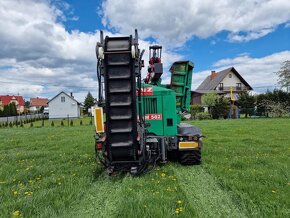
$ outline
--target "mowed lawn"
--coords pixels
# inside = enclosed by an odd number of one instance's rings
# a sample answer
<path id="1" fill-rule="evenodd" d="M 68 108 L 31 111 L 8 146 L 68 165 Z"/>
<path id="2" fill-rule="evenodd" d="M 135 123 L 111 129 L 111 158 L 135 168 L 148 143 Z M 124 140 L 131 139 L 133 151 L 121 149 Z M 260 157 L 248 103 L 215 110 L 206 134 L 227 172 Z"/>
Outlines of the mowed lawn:
<path id="1" fill-rule="evenodd" d="M 290 217 L 290 119 L 241 119 L 239 120 L 216 120 L 192 122 L 202 129 L 204 136 L 203 161 L 202 165 L 186 167 L 174 162 L 159 166 L 150 172 L 140 177 L 134 177 L 123 175 L 112 177 L 107 176 L 102 167 L 94 161 L 94 128 L 89 125 L 68 127 L 50 126 L 35 128 L 14 128 L 0 129 L 0 217 L 20 216 L 25 217 Z"/>

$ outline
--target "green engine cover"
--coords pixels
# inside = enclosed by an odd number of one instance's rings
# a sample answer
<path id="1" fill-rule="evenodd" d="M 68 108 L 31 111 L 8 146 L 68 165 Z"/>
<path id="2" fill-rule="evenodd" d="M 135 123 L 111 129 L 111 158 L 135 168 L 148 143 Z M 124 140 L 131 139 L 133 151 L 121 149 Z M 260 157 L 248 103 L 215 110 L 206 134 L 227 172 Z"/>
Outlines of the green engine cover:
<path id="1" fill-rule="evenodd" d="M 142 101 L 142 114 L 144 114 L 145 122 L 150 124 L 150 127 L 148 129 L 149 132 L 159 136 L 175 136 L 177 133 L 177 125 L 176 102 L 176 95 L 174 91 L 166 88 L 144 84 L 142 89 L 142 93 L 141 97 Z"/>

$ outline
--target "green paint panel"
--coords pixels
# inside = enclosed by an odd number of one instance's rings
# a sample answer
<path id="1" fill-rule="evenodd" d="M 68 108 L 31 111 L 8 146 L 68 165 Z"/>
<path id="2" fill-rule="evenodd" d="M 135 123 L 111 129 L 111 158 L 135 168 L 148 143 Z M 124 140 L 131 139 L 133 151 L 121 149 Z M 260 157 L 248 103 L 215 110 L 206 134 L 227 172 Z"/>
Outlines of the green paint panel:
<path id="1" fill-rule="evenodd" d="M 153 91 L 151 95 L 142 96 L 142 111 L 145 116 L 145 121 L 151 125 L 148 129 L 149 132 L 160 136 L 173 136 L 177 134 L 177 126 L 176 103 L 176 95 L 174 91 L 166 88 L 155 86 L 145 84 L 143 87 L 144 89 L 148 88 L 152 88 Z"/>

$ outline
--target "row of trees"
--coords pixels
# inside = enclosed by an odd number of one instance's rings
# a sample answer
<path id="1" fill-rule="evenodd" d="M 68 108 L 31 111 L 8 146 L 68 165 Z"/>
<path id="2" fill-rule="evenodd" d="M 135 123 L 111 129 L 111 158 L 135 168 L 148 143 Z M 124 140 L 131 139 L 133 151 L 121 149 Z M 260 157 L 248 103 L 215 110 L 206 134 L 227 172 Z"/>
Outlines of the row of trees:
<path id="1" fill-rule="evenodd" d="M 231 107 L 237 107 L 240 114 L 244 114 L 246 118 L 249 116 L 261 116 L 270 117 L 268 116 L 277 117 L 288 116 L 290 112 L 290 93 L 279 90 L 275 90 L 271 92 L 269 91 L 265 93 L 254 96 L 249 94 L 248 92 L 240 92 L 239 98 L 236 102 L 232 102 L 222 96 L 215 93 L 211 93 L 205 94 L 202 98 L 202 105 L 191 105 L 191 114 L 194 119 L 207 119 L 211 118 L 215 119 L 228 117 Z M 208 113 L 205 113 L 203 108 L 204 106 L 208 107 Z"/>
<path id="2" fill-rule="evenodd" d="M 13 103 L 15 102 L 11 103 L 8 105 L 4 105 L 3 109 L 1 110 L 0 108 L 0 117 L 12 116 L 16 116 L 17 114 L 17 109 L 15 103 Z"/>

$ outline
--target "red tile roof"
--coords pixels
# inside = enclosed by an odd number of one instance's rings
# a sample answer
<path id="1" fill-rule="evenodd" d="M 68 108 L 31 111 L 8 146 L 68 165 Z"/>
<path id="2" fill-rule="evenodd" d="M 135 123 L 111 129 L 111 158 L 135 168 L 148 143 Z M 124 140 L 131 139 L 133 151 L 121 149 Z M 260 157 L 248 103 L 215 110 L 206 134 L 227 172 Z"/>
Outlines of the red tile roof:
<path id="1" fill-rule="evenodd" d="M 30 106 L 48 106 L 48 99 L 46 98 L 31 98 L 30 101 Z"/>
<path id="2" fill-rule="evenodd" d="M 0 101 L 1 101 L 3 105 L 8 105 L 11 101 L 16 100 L 19 104 L 20 106 L 24 106 L 24 100 L 22 96 L 13 96 L 15 95 L 11 96 L 7 95 L 6 96 L 0 95 Z"/>

